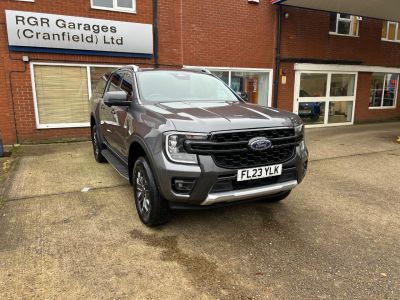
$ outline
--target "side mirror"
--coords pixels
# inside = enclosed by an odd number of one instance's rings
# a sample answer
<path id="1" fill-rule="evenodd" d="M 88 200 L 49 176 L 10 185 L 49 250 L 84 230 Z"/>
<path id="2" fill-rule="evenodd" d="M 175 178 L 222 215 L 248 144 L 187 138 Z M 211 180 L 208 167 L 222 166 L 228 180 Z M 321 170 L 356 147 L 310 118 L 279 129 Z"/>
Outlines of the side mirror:
<path id="1" fill-rule="evenodd" d="M 129 106 L 131 105 L 131 101 L 128 101 L 128 96 L 126 92 L 124 91 L 109 91 L 111 92 L 106 92 L 104 96 L 104 104 L 106 104 L 108 106 Z"/>
<path id="2" fill-rule="evenodd" d="M 239 91 L 235 92 L 237 95 L 238 96 L 243 100 L 246 102 L 249 102 L 247 98 L 247 96 L 245 93 L 244 95 L 240 92 Z"/>

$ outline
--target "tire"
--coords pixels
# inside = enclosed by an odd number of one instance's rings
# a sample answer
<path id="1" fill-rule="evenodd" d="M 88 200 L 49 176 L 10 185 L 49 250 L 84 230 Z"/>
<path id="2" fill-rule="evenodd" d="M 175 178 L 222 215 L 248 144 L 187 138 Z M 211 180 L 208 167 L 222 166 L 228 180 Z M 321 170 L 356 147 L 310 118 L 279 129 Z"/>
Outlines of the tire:
<path id="1" fill-rule="evenodd" d="M 103 163 L 107 162 L 107 161 L 101 153 L 102 147 L 99 137 L 97 127 L 98 126 L 94 125 L 91 130 L 92 140 L 93 151 L 95 159 L 98 163 Z"/>
<path id="2" fill-rule="evenodd" d="M 264 202 L 273 203 L 279 202 L 285 199 L 290 195 L 291 191 L 292 190 L 289 190 L 270 197 L 270 198 L 265 199 Z"/>
<path id="3" fill-rule="evenodd" d="M 153 227 L 167 223 L 169 220 L 169 207 L 167 201 L 160 196 L 153 173 L 151 169 L 150 165 L 145 157 L 139 157 L 135 163 L 132 176 L 133 180 L 133 188 L 134 196 L 137 212 L 142 223 L 149 227 Z"/>

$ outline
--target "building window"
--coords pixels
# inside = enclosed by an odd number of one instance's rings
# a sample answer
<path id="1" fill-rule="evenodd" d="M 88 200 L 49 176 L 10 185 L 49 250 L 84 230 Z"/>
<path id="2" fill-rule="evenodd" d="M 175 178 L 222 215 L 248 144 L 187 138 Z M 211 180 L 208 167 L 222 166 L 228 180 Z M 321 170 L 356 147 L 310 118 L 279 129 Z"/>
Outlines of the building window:
<path id="1" fill-rule="evenodd" d="M 208 70 L 214 75 L 222 80 L 229 86 L 243 99 L 248 102 L 266 106 L 271 106 L 272 96 L 272 70 L 268 69 L 257 69 L 235 68 L 229 68 L 207 67 Z M 194 69 L 201 69 L 201 67 L 187 67 L 185 68 Z"/>
<path id="2" fill-rule="evenodd" d="M 347 14 L 339 13 L 331 13 L 330 18 L 330 34 L 335 34 L 339 35 L 352 36 L 358 37 L 359 27 L 359 20 L 361 20 L 361 18 L 357 16 Z"/>
<path id="3" fill-rule="evenodd" d="M 265 72 L 252 72 L 246 71 L 239 70 L 231 72 L 230 80 L 230 87 L 237 93 L 246 101 L 251 103 L 258 104 L 266 106 L 268 105 L 269 79 L 270 74 Z"/>
<path id="4" fill-rule="evenodd" d="M 371 83 L 371 91 L 369 107 L 372 108 L 392 108 L 396 107 L 396 105 L 398 86 L 399 74 L 373 73 Z"/>
<path id="5" fill-rule="evenodd" d="M 67 65 L 39 64 L 32 64 L 31 68 L 35 105 L 37 128 L 56 128 L 79 127 L 89 126 L 88 120 L 89 112 L 89 99 L 95 90 L 95 85 L 104 74 L 116 69 L 113 67 L 107 67 Z"/>
<path id="6" fill-rule="evenodd" d="M 388 21 L 384 21 L 383 23 L 382 30 L 382 40 L 387 41 L 391 41 L 400 42 L 400 36 L 399 27 L 399 23 L 395 22 Z"/>
<path id="7" fill-rule="evenodd" d="M 125 12 L 135 13 L 136 11 L 136 0 L 91 0 L 91 4 L 92 8 L 116 11 Z"/>
<path id="8" fill-rule="evenodd" d="M 266 106 L 271 106 L 272 88 L 271 90 L 272 82 L 272 70 L 266 69 L 225 68 L 214 68 L 210 67 L 209 69 L 212 73 L 214 75 L 222 80 L 229 86 L 243 99 L 248 102 Z M 192 68 L 199 68 L 197 67 L 189 67 Z"/>
<path id="9" fill-rule="evenodd" d="M 357 77 L 357 73 L 344 73 L 316 71 L 314 72 L 301 72 L 296 75 L 296 87 L 297 99 L 294 109 L 303 120 L 306 125 L 322 126 L 337 125 L 347 125 L 353 123 L 353 114 L 355 102 L 356 85 Z"/>

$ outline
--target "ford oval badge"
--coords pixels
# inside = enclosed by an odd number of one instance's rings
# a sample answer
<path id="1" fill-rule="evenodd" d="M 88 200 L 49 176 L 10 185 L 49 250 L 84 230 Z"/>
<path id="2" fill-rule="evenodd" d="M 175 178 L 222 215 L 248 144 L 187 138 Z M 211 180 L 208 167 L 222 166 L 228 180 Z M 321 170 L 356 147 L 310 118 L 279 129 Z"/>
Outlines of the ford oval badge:
<path id="1" fill-rule="evenodd" d="M 256 137 L 252 139 L 251 139 L 248 144 L 249 148 L 255 151 L 263 151 L 268 149 L 272 147 L 272 142 L 268 139 L 264 137 Z"/>

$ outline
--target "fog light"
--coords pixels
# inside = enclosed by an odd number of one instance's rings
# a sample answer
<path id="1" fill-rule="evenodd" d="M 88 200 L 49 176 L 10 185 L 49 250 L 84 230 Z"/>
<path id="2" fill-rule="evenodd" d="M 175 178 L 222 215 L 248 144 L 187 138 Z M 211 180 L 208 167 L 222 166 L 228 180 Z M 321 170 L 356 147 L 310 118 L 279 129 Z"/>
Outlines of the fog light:
<path id="1" fill-rule="evenodd" d="M 195 184 L 195 179 L 174 179 L 173 182 L 173 188 L 175 192 L 185 194 L 189 194 L 192 190 Z"/>

